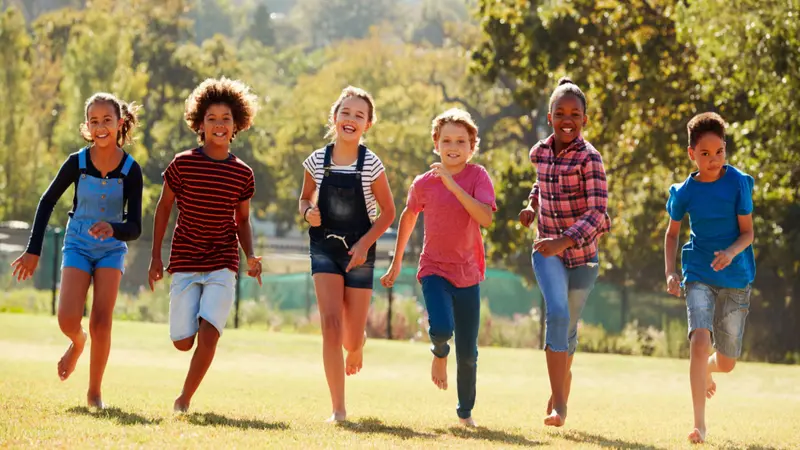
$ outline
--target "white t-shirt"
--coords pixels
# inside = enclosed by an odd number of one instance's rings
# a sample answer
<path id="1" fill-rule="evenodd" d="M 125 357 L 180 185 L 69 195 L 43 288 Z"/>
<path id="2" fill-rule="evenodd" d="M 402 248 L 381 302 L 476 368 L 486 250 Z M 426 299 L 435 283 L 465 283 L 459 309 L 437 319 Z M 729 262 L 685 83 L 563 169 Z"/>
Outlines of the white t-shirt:
<path id="1" fill-rule="evenodd" d="M 364 163 L 361 175 L 362 187 L 365 198 L 365 202 L 370 220 L 374 222 L 377 216 L 377 203 L 376 198 L 372 190 L 372 185 L 385 170 L 384 166 L 378 157 L 371 150 L 367 149 Z M 311 174 L 317 186 L 316 190 L 318 195 L 322 180 L 324 176 L 324 159 L 326 148 L 321 148 L 313 152 L 303 163 L 304 168 Z M 331 168 L 331 172 L 344 173 L 356 173 L 357 160 L 352 165 L 346 166 L 335 165 L 332 161 Z"/>

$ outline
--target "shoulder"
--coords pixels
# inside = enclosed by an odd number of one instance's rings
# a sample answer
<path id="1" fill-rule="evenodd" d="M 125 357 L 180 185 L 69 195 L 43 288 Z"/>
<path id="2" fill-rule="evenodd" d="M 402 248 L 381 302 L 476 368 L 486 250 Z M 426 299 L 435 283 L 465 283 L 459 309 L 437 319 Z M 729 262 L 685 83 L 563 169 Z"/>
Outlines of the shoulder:
<path id="1" fill-rule="evenodd" d="M 544 153 L 551 151 L 552 135 L 546 139 L 538 141 L 530 150 L 529 153 L 530 158 L 533 160 Z"/>
<path id="2" fill-rule="evenodd" d="M 739 169 L 733 166 L 728 166 L 728 170 L 731 177 L 737 181 L 740 186 L 752 188 L 754 184 L 754 178 L 750 175 Z"/>
<path id="3" fill-rule="evenodd" d="M 688 191 L 688 187 L 690 184 L 691 175 L 682 182 L 673 184 L 669 187 L 669 192 L 671 196 L 680 196 L 684 195 Z"/>
<path id="4" fill-rule="evenodd" d="M 598 150 L 588 141 L 584 140 L 582 143 L 584 158 L 587 161 L 591 161 L 602 162 L 602 156 Z"/>
<path id="5" fill-rule="evenodd" d="M 470 172 L 472 176 L 478 179 L 491 179 L 489 174 L 485 167 L 479 164 L 468 163 L 466 167 Z"/>
<path id="6" fill-rule="evenodd" d="M 232 154 L 231 163 L 235 168 L 241 169 L 250 173 L 253 173 L 253 169 L 246 163 L 235 155 Z"/>
<path id="7" fill-rule="evenodd" d="M 198 159 L 196 153 L 196 149 L 188 149 L 190 150 L 185 150 L 178 153 L 173 157 L 171 164 L 180 164 Z"/>
<path id="8" fill-rule="evenodd" d="M 141 178 L 142 176 L 142 170 L 140 164 L 134 159 L 132 155 L 128 154 L 126 158 L 130 158 L 132 162 L 130 168 L 128 172 L 128 176 L 138 177 Z"/>
<path id="9" fill-rule="evenodd" d="M 321 167 L 324 160 L 325 150 L 326 152 L 326 147 L 322 147 L 324 148 L 317 149 L 311 152 L 308 157 L 304 160 L 303 164 L 310 169 L 310 168 Z"/>
<path id="10" fill-rule="evenodd" d="M 435 173 L 431 170 L 416 176 L 412 182 L 412 187 L 418 188 L 423 187 L 431 180 L 435 178 Z"/>

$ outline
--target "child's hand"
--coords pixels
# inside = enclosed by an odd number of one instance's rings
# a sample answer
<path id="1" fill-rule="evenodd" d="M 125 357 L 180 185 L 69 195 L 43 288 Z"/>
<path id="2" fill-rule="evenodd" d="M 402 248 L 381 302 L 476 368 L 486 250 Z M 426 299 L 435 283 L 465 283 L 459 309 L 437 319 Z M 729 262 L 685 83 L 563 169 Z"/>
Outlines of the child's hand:
<path id="1" fill-rule="evenodd" d="M 104 240 L 113 236 L 113 229 L 109 223 L 102 221 L 96 223 L 90 227 L 88 231 L 89 235 L 97 239 Z"/>
<path id="2" fill-rule="evenodd" d="M 351 259 L 346 269 L 346 273 L 353 269 L 365 263 L 367 258 L 367 253 L 369 248 L 364 245 L 360 239 L 348 252 L 349 255 L 351 255 Z"/>
<path id="3" fill-rule="evenodd" d="M 319 208 L 315 204 L 312 208 L 307 210 L 304 217 L 307 222 L 313 227 L 319 227 L 321 224 L 321 216 Z"/>
<path id="4" fill-rule="evenodd" d="M 715 271 L 719 271 L 729 266 L 733 259 L 735 255 L 728 250 L 723 250 L 721 251 L 716 251 L 714 260 L 712 261 L 711 266 Z"/>
<path id="5" fill-rule="evenodd" d="M 446 188 L 452 192 L 459 188 L 458 184 L 453 180 L 452 176 L 445 166 L 441 163 L 434 163 L 429 166 L 433 171 L 435 175 L 441 179 Z"/>
<path id="6" fill-rule="evenodd" d="M 161 258 L 151 258 L 148 273 L 148 280 L 151 291 L 154 291 L 155 286 L 155 282 L 163 278 L 163 263 Z"/>
<path id="7" fill-rule="evenodd" d="M 678 274 L 673 272 L 673 273 L 668 274 L 666 279 L 667 285 L 667 292 L 673 296 L 680 297 L 681 293 L 680 286 L 680 278 Z"/>
<path id="8" fill-rule="evenodd" d="M 12 277 L 16 277 L 18 282 L 20 281 L 24 281 L 32 277 L 34 272 L 38 265 L 39 256 L 29 253 L 24 253 L 11 263 L 11 266 L 14 267 Z"/>
<path id="9" fill-rule="evenodd" d="M 261 277 L 262 271 L 262 262 L 261 264 L 262 256 L 251 256 L 247 258 L 248 268 L 249 268 L 247 273 L 248 275 L 257 279 L 259 286 L 262 286 L 262 281 Z"/>
<path id="10" fill-rule="evenodd" d="M 524 227 L 530 227 L 533 223 L 535 219 L 535 211 L 530 206 L 520 211 L 519 216 L 519 220 Z"/>
<path id="11" fill-rule="evenodd" d="M 559 238 L 547 238 L 536 240 L 534 243 L 534 250 L 540 253 L 544 257 L 548 257 L 560 254 L 570 246 L 569 242 L 566 238 L 563 237 Z"/>
<path id="12" fill-rule="evenodd" d="M 401 272 L 402 266 L 402 262 L 398 261 L 393 261 L 390 265 L 386 272 L 380 279 L 381 284 L 386 288 L 391 288 Z"/>

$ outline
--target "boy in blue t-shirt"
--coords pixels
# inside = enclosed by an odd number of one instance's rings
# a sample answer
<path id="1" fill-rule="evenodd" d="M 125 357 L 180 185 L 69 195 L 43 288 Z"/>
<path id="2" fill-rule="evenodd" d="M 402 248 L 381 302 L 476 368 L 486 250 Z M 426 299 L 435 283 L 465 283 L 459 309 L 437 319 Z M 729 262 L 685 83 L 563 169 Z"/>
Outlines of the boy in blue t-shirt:
<path id="1" fill-rule="evenodd" d="M 752 215 L 753 207 L 752 196 L 753 178 L 726 163 L 725 122 L 717 113 L 703 113 L 692 118 L 688 124 L 689 143 L 688 154 L 698 169 L 683 182 L 672 186 L 667 206 L 670 220 L 665 239 L 665 270 L 668 293 L 679 297 L 683 284 L 687 306 L 691 354 L 690 359 L 690 379 L 694 412 L 694 428 L 687 438 L 693 443 L 704 443 L 706 433 L 705 418 L 705 400 L 715 395 L 716 387 L 711 374 L 715 372 L 730 372 L 741 354 L 743 333 L 750 304 L 751 285 L 755 274 L 755 261 L 752 246 L 754 238 Z M 690 240 L 682 248 L 681 257 L 683 281 L 674 270 L 681 220 L 688 213 L 690 220 Z M 716 352 L 709 357 L 712 339 Z"/>

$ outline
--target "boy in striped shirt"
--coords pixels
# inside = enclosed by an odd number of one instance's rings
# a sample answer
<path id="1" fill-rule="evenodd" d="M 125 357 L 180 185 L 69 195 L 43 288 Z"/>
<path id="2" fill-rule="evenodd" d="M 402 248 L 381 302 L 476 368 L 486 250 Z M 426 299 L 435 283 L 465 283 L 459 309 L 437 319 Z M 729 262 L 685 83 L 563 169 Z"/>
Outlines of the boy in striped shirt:
<path id="1" fill-rule="evenodd" d="M 247 257 L 248 275 L 256 277 L 261 285 L 261 257 L 254 255 L 252 233 L 249 219 L 250 201 L 255 191 L 254 174 L 251 168 L 228 150 L 237 133 L 250 127 L 257 109 L 256 98 L 243 83 L 224 78 L 204 80 L 186 100 L 185 119 L 190 128 L 198 135 L 199 147 L 177 154 L 164 173 L 164 182 L 154 221 L 152 256 L 149 273 L 150 288 L 163 277 L 161 246 L 173 205 L 177 201 L 178 215 L 172 241 L 168 270 L 172 277 L 170 292 L 170 337 L 177 350 L 191 351 L 196 337 L 198 343 L 181 393 L 174 403 L 175 412 L 187 412 L 193 396 L 212 362 L 218 340 L 224 329 L 235 295 L 236 278 L 239 270 L 239 244 Z"/>

